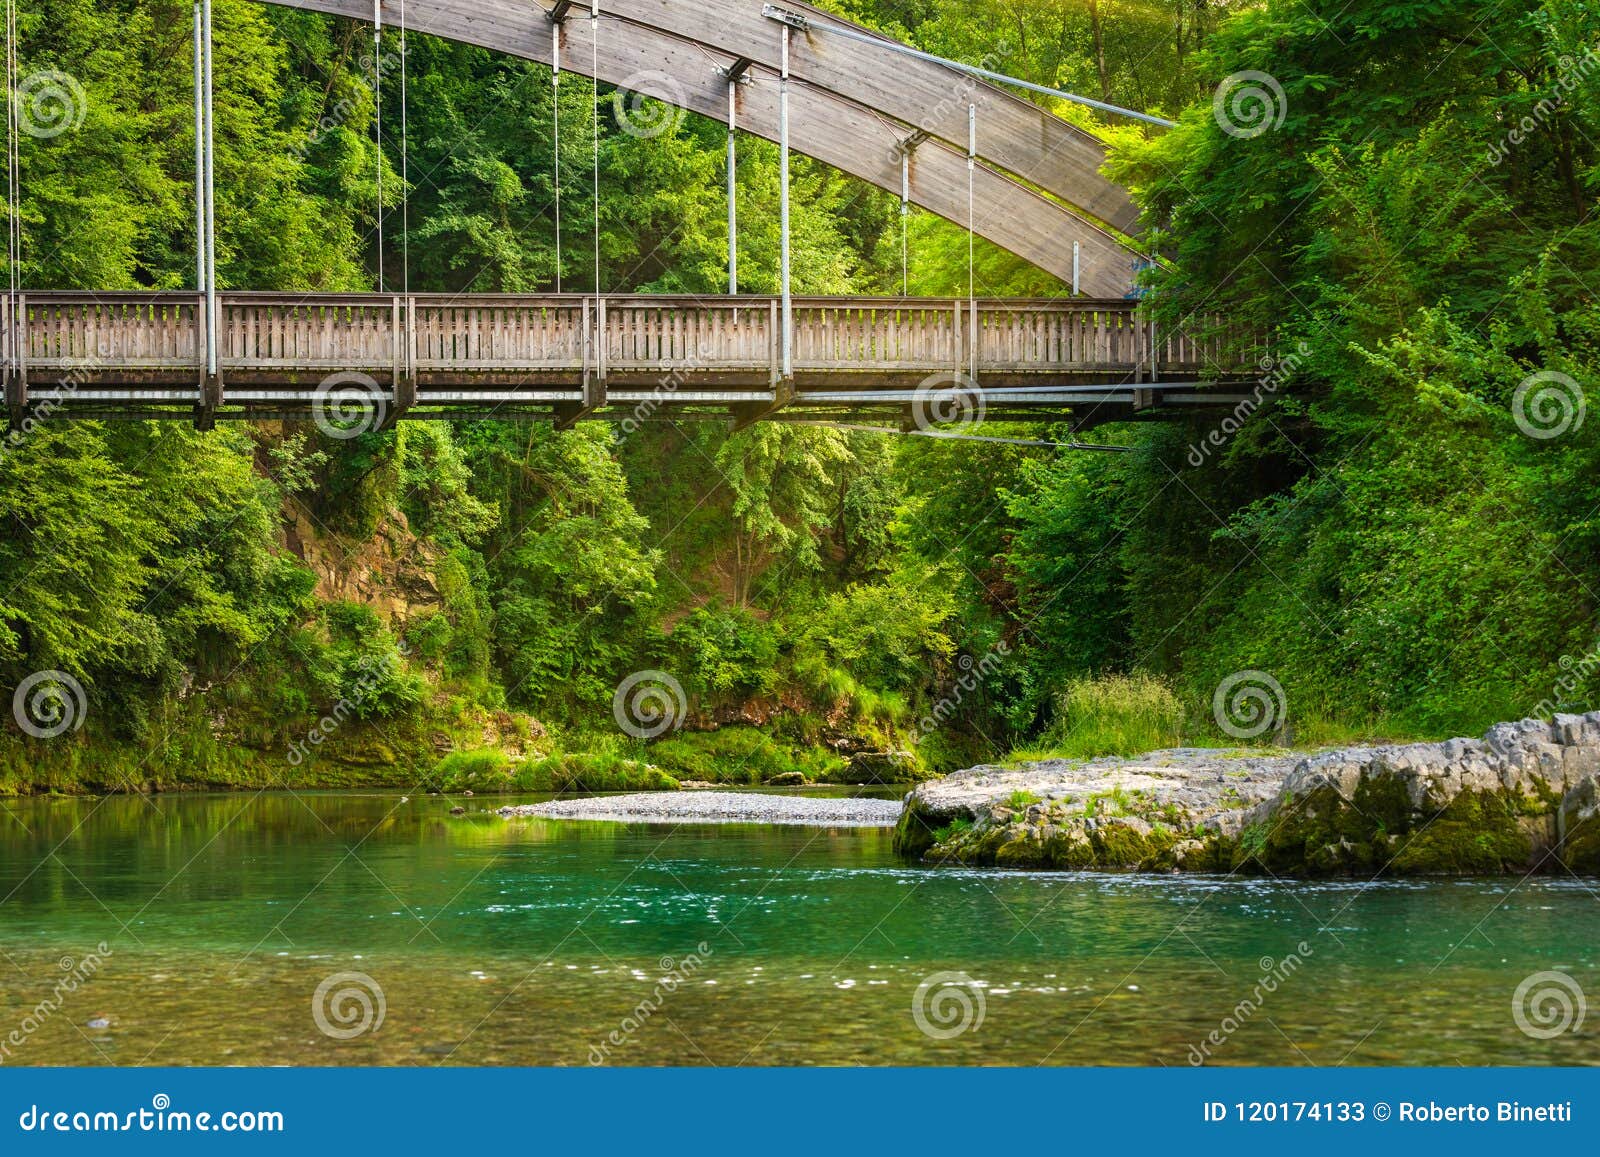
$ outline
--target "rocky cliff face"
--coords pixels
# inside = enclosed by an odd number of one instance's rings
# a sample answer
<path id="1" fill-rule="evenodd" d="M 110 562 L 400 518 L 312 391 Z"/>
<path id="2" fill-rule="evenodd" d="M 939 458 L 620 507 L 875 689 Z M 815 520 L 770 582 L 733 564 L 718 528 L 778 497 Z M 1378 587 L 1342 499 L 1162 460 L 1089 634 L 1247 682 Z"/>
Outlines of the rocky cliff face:
<path id="1" fill-rule="evenodd" d="M 1034 867 L 1267 872 L 1275 874 L 1480 874 L 1562 869 L 1600 875 L 1600 717 L 1599 713 L 1495 725 L 1482 739 L 1342 749 L 1313 755 L 1244 756 L 1229 752 L 1179 748 L 1132 759 L 1040 762 L 1016 769 L 979 766 L 921 786 L 909 794 L 895 836 L 900 851 L 935 861 Z"/>

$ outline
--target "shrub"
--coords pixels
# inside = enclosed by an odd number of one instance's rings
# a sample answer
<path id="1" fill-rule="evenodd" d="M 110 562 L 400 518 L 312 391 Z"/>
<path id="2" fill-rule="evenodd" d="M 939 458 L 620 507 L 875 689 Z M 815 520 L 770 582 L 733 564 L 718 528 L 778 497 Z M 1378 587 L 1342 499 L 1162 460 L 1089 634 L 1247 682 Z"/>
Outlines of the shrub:
<path id="1" fill-rule="evenodd" d="M 1183 744 L 1186 718 L 1182 703 L 1167 683 L 1148 675 L 1137 674 L 1073 680 L 1056 699 L 1056 718 L 1042 741 L 1056 755 L 1072 758 L 1090 758 L 1114 755 L 1134 755 Z"/>
<path id="2" fill-rule="evenodd" d="M 497 749 L 476 749 L 450 752 L 440 760 L 434 770 L 443 791 L 496 791 L 507 790 L 511 784 L 508 775 L 511 765 L 509 757 Z"/>

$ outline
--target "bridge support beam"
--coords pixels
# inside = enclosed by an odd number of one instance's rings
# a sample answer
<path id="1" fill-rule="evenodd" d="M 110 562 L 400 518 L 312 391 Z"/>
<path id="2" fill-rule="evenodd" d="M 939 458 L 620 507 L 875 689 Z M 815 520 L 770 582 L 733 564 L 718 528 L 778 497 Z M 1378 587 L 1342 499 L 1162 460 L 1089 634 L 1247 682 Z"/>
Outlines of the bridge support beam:
<path id="1" fill-rule="evenodd" d="M 592 342 L 592 350 L 586 347 L 582 383 L 582 401 L 577 403 L 557 403 L 554 408 L 556 430 L 567 430 L 573 428 L 577 422 L 605 406 L 607 402 L 606 370 L 607 309 L 605 296 L 598 296 L 591 316 L 587 299 L 584 304 L 583 326 L 586 346 Z"/>
<path id="2" fill-rule="evenodd" d="M 378 427 L 378 432 L 385 432 L 391 429 L 416 406 L 418 398 L 418 386 L 415 378 L 407 374 L 401 374 L 396 377 L 393 384 L 393 400 Z"/>
<path id="3" fill-rule="evenodd" d="M 25 372 L 18 368 L 14 368 L 6 374 L 5 385 L 5 395 L 9 430 L 14 432 L 22 429 L 25 418 L 28 401 L 28 387 Z"/>
<path id="4" fill-rule="evenodd" d="M 197 430 L 207 431 L 215 429 L 217 412 L 223 404 L 224 391 L 221 373 L 208 373 L 200 384 L 201 398 L 195 412 L 195 426 Z"/>
<path id="5" fill-rule="evenodd" d="M 797 392 L 792 378 L 778 381 L 774 387 L 774 398 L 773 402 L 741 403 L 730 407 L 734 417 L 733 432 L 740 432 L 759 422 L 770 418 L 795 400 Z"/>
<path id="6" fill-rule="evenodd" d="M 607 405 L 607 389 L 604 379 L 598 376 L 590 376 L 583 384 L 583 401 L 576 403 L 557 403 L 554 408 L 555 416 L 555 429 L 560 430 L 570 430 L 580 421 Z"/>

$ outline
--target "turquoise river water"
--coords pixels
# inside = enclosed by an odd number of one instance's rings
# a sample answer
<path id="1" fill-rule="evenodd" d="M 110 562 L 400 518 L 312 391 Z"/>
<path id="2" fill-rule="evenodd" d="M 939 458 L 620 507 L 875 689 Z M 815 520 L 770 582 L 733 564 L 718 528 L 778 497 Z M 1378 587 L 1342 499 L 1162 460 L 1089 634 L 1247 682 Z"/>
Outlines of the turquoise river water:
<path id="1" fill-rule="evenodd" d="M 930 868 L 897 860 L 885 829 L 625 825 L 500 819 L 481 813 L 501 802 L 371 793 L 0 799 L 0 1064 L 1022 1064 L 1583 1064 L 1600 1062 L 1600 1003 L 1582 1021 L 1582 992 L 1600 1001 L 1600 883 L 1569 877 L 1359 883 L 1085 873 L 1057 874 Z M 1550 1037 L 1537 991 L 1516 994 L 1522 980 L 1542 971 L 1564 976 L 1571 1023 Z M 455 802 L 480 813 L 452 819 Z"/>

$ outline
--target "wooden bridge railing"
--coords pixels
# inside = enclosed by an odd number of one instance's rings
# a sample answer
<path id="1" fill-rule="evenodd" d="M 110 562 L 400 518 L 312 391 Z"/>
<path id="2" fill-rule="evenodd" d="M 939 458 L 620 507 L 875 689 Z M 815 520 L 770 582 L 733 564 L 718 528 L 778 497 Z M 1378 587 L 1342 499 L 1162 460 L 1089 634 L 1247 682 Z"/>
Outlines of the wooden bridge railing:
<path id="1" fill-rule="evenodd" d="M 342 370 L 368 374 L 381 381 L 446 385 L 650 382 L 669 372 L 717 385 L 776 386 L 782 365 L 782 323 L 778 299 L 766 297 L 427 295 L 226 293 L 219 298 L 219 365 L 224 383 L 301 386 Z M 1133 381 L 1221 375 L 1222 342 L 1157 331 L 1132 302 L 1080 300 L 968 301 L 964 299 L 892 299 L 797 298 L 794 302 L 793 355 L 796 381 L 849 386 L 913 380 L 944 371 L 998 384 L 1057 383 L 1115 375 Z M 50 292 L 24 294 L 18 311 L 4 298 L 5 363 L 8 377 L 42 384 L 67 378 L 123 385 L 193 384 L 206 355 L 203 298 L 186 293 L 108 294 Z"/>

